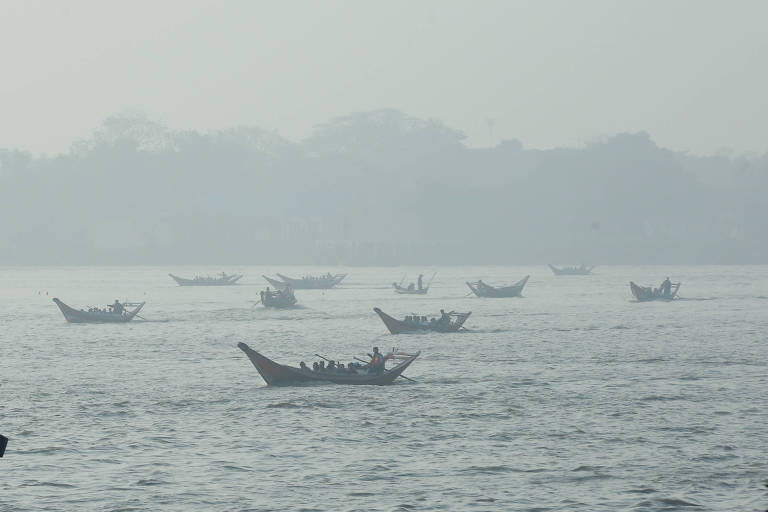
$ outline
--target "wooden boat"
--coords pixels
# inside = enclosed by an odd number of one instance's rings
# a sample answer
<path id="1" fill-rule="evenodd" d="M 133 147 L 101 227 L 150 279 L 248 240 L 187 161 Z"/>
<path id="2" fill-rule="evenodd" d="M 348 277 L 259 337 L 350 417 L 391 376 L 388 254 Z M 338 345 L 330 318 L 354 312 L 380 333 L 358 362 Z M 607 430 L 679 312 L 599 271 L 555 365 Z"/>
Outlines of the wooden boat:
<path id="1" fill-rule="evenodd" d="M 422 295 L 426 295 L 429 288 L 427 287 L 419 289 L 417 288 L 412 288 L 402 287 L 396 283 L 393 283 L 395 293 L 401 294 Z"/>
<path id="2" fill-rule="evenodd" d="M 581 266 L 564 267 L 558 268 L 550 264 L 548 264 L 549 267 L 556 276 L 567 275 L 590 275 L 595 266 L 579 265 Z"/>
<path id="3" fill-rule="evenodd" d="M 653 301 L 670 301 L 679 298 L 677 294 L 682 283 L 673 284 L 669 294 L 665 294 L 660 288 L 646 287 L 640 286 L 633 282 L 630 282 L 630 288 L 633 295 L 638 302 Z"/>
<path id="4" fill-rule="evenodd" d="M 293 292 L 289 286 L 285 288 L 272 291 L 268 289 L 260 293 L 261 302 L 265 307 L 272 308 L 289 308 L 294 306 L 297 301 Z"/>
<path id="5" fill-rule="evenodd" d="M 401 294 L 422 295 L 426 295 L 436 274 L 436 272 L 430 279 L 426 287 L 421 287 L 421 278 L 423 275 L 419 275 L 419 287 L 415 286 L 412 282 L 408 287 L 401 286 L 402 280 L 400 284 L 392 282 L 395 293 Z"/>
<path id="6" fill-rule="evenodd" d="M 376 307 L 374 310 L 379 316 L 392 334 L 397 334 L 413 332 L 433 331 L 446 333 L 459 331 L 467 319 L 471 314 L 471 312 L 461 313 L 452 312 L 448 313 L 441 312 L 441 317 L 436 317 L 428 318 L 424 316 L 413 314 L 406 316 L 404 320 L 395 319 Z"/>
<path id="7" fill-rule="evenodd" d="M 120 313 L 104 310 L 96 310 L 88 311 L 75 309 L 65 304 L 57 298 L 52 298 L 53 302 L 58 306 L 68 323 L 123 323 L 131 321 L 137 315 L 146 302 L 136 303 L 123 303 L 122 306 L 134 307 L 133 310 Z"/>
<path id="8" fill-rule="evenodd" d="M 269 283 L 279 289 L 289 286 L 294 289 L 330 289 L 337 285 L 345 278 L 347 274 L 338 274 L 332 275 L 329 273 L 326 275 L 317 277 L 313 276 L 306 276 L 300 279 L 294 279 L 278 273 L 277 275 L 282 281 L 263 276 Z"/>
<path id="9" fill-rule="evenodd" d="M 485 283 L 481 280 L 474 282 L 468 282 L 466 283 L 474 294 L 479 297 L 497 298 L 510 297 L 520 297 L 523 289 L 527 282 L 530 276 L 527 276 L 522 279 L 513 285 L 504 287 L 494 287 Z"/>
<path id="10" fill-rule="evenodd" d="M 227 286 L 236 284 L 238 280 L 242 278 L 243 275 L 234 274 L 228 275 L 222 272 L 219 277 L 203 276 L 196 276 L 192 279 L 181 278 L 170 273 L 168 275 L 177 282 L 179 286 Z"/>
<path id="11" fill-rule="evenodd" d="M 280 364 L 264 356 L 244 343 L 238 343 L 238 347 L 246 354 L 268 386 L 277 386 L 303 384 L 319 382 L 330 382 L 338 384 L 361 385 L 389 385 L 403 373 L 419 355 L 420 352 L 410 355 L 392 368 L 381 373 L 368 373 L 368 367 L 363 367 L 353 372 L 321 371 L 315 371 L 309 368 L 305 369 Z"/>

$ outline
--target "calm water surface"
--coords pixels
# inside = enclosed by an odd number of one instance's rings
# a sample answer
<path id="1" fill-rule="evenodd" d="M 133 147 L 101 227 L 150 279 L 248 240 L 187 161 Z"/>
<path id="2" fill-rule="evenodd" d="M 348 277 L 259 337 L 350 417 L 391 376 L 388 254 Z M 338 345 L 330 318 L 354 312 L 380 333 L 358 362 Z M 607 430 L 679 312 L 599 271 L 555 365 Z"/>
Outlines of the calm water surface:
<path id="1" fill-rule="evenodd" d="M 272 312 L 253 305 L 263 284 L 260 274 L 341 271 L 337 269 L 243 267 L 209 268 L 160 267 L 0 268 L 0 432 L 12 439 L 0 466 L 0 511 L 66 510 L 587 510 L 763 510 L 767 507 L 768 398 L 768 267 L 601 267 L 590 277 L 555 277 L 544 267 L 440 267 L 429 296 L 395 296 L 388 284 L 420 269 L 351 268 L 342 288 L 330 291 L 296 291 L 302 309 Z M 417 381 L 383 388 L 333 386 L 268 388 L 236 344 L 241 341 L 284 363 L 314 362 L 314 352 L 347 361 L 375 346 L 423 352 L 406 374 Z M 372 310 L 375 305 L 396 316 L 435 313 L 441 308 L 472 311 L 465 333 L 390 336 Z M 104 304 L 116 298 L 147 302 L 140 320 L 124 325 L 68 325 L 50 299 L 55 296 L 76 307 Z M 683 282 L 681 302 L 633 304 L 627 281 L 657 285 L 667 275 Z M 521 299 L 482 299 L 466 296 L 466 279 L 513 283 L 528 273 L 532 275 Z M 247 274 L 239 287 L 178 288 L 166 273 L 185 275 L 223 270 Z"/>

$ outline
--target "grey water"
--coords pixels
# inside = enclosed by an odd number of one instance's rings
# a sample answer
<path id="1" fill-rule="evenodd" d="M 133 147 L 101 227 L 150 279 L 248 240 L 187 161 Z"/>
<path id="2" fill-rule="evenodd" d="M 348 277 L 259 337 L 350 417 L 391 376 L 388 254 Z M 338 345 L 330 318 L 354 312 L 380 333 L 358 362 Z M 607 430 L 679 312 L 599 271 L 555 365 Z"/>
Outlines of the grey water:
<path id="1" fill-rule="evenodd" d="M 768 504 L 766 457 L 768 450 L 768 266 L 598 266 L 593 276 L 554 276 L 544 265 L 527 267 L 368 268 L 164 267 L 0 267 L 0 432 L 11 439 L 0 464 L 0 510 L 255 510 L 606 510 L 764 510 Z M 284 364 L 317 361 L 316 353 L 347 362 L 376 346 L 423 352 L 405 375 L 415 380 L 387 387 L 321 386 L 268 388 L 237 345 L 241 341 Z M 338 290 L 296 290 L 300 308 L 275 312 L 254 304 L 265 284 L 260 274 L 320 272 L 350 272 Z M 435 313 L 441 308 L 472 312 L 464 333 L 391 336 L 371 309 L 376 306 L 395 316 Z M 68 325 L 52 301 L 53 296 L 79 308 L 120 300 L 147 301 L 141 319 L 124 325 Z M 666 275 L 681 283 L 682 300 L 669 303 L 634 303 L 627 282 L 658 285 Z M 530 273 L 523 299 L 484 299 L 468 296 L 465 281 L 481 278 L 491 284 L 512 283 Z M 241 286 L 228 287 L 177 287 L 167 272 L 183 276 L 223 271 L 245 273 Z M 391 282 L 438 271 L 427 296 L 394 295 Z"/>

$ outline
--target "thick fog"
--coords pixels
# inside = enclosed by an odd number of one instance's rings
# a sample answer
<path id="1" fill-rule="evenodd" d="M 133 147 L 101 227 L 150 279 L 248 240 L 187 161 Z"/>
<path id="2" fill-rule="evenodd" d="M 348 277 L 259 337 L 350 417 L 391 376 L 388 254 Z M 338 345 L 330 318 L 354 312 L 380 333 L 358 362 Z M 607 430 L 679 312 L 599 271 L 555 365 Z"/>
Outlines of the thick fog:
<path id="1" fill-rule="evenodd" d="M 207 2 L 55 3 L 10 1 L 0 19 L 0 114 L 0 264 L 217 263 L 358 265 L 512 263 L 768 263 L 768 152 L 768 35 L 766 2 Z"/>

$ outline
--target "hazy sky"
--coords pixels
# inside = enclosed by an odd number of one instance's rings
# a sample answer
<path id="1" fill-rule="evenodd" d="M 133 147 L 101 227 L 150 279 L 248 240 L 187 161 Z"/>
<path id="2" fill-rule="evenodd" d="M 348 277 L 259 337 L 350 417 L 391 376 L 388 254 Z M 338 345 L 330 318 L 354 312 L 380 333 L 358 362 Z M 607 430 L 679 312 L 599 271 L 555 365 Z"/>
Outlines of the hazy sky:
<path id="1" fill-rule="evenodd" d="M 85 137 L 107 116 L 128 110 L 140 111 L 175 128 L 212 129 L 250 123 L 273 129 L 294 140 L 308 135 L 315 124 L 349 112 L 392 107 L 420 117 L 434 117 L 466 132 L 471 146 L 489 145 L 488 118 L 496 119 L 492 139 L 517 138 L 527 147 L 573 146 L 622 131 L 648 131 L 658 143 L 671 148 L 709 154 L 724 148 L 761 153 L 768 151 L 768 2 L 764 1 L 355 1 L 54 1 L 0 1 L 0 147 L 52 153 L 66 151 L 73 140 Z"/>

